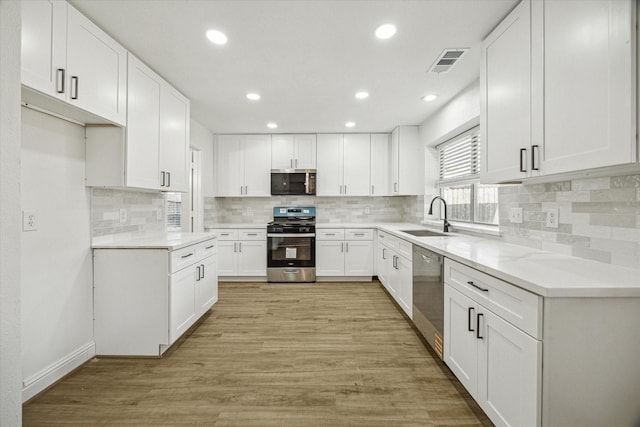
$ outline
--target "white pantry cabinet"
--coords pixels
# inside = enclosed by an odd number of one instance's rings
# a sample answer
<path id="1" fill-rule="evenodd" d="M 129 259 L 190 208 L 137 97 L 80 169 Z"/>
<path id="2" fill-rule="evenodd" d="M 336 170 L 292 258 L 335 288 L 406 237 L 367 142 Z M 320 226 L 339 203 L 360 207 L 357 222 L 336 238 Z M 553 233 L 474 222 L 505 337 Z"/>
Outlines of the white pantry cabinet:
<path id="1" fill-rule="evenodd" d="M 218 298 L 216 262 L 216 242 L 214 238 L 206 241 L 176 250 L 146 248 L 94 249 L 94 331 L 97 355 L 143 356 L 160 356 L 207 311 L 214 305 Z"/>
<path id="2" fill-rule="evenodd" d="M 316 229 L 316 277 L 356 277 L 370 280 L 373 275 L 374 247 L 373 241 L 374 231 L 370 229 Z"/>
<path id="3" fill-rule="evenodd" d="M 107 126 L 87 126 L 87 186 L 128 187 L 179 192 L 188 192 L 190 112 L 190 101 L 133 55 L 128 54 L 128 95 L 127 124 L 126 128 Z"/>
<path id="4" fill-rule="evenodd" d="M 370 134 L 318 134 L 317 139 L 318 146 L 317 161 L 317 196 L 368 196 L 370 192 Z"/>
<path id="5" fill-rule="evenodd" d="M 371 190 L 370 192 L 371 196 L 386 196 L 391 195 L 391 187 L 390 182 L 391 172 L 390 168 L 391 164 L 391 134 L 371 134 L 371 167 L 370 174 Z"/>
<path id="6" fill-rule="evenodd" d="M 376 262 L 378 274 L 378 278 L 385 288 L 407 315 L 412 319 L 413 295 L 412 271 L 413 267 L 412 260 L 412 244 L 382 231 L 378 231 L 377 236 Z"/>
<path id="7" fill-rule="evenodd" d="M 220 197 L 236 197 L 240 196 L 259 197 L 270 197 L 271 142 L 271 135 L 216 135 L 216 194 Z"/>
<path id="8" fill-rule="evenodd" d="M 285 135 L 272 135 L 272 148 L 271 169 L 316 169 L 316 134 L 287 134 Z"/>
<path id="9" fill-rule="evenodd" d="M 584 2 L 537 0 L 523 0 L 483 42 L 481 72 L 481 126 L 483 150 L 482 181 L 499 182 L 634 163 L 637 159 L 636 121 L 636 75 L 635 26 L 636 2 L 631 0 L 607 0 Z"/>
<path id="10" fill-rule="evenodd" d="M 390 170 L 391 174 L 390 189 L 392 195 L 420 195 L 424 194 L 424 187 L 425 173 L 424 169 L 425 155 L 424 147 L 421 143 L 419 137 L 419 126 L 398 126 L 393 131 L 391 137 L 391 163 Z"/>
<path id="11" fill-rule="evenodd" d="M 49 0 L 22 1 L 22 82 L 24 86 L 30 88 L 118 125 L 126 125 L 127 52 L 124 48 L 70 5 L 63 1 Z M 28 102 L 53 110 L 63 108 L 63 113 L 69 114 L 66 109 L 48 99 L 27 92 Z"/>
<path id="12" fill-rule="evenodd" d="M 218 239 L 218 275 L 227 279 L 233 277 L 237 278 L 248 277 L 266 277 L 267 246 L 266 237 L 266 231 L 261 229 L 212 229 L 211 231 Z"/>

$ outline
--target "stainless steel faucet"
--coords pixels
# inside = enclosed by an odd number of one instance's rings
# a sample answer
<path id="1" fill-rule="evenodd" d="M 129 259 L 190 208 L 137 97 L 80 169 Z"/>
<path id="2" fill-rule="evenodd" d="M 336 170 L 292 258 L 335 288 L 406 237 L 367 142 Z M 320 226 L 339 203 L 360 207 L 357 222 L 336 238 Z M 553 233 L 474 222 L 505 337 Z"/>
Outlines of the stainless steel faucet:
<path id="1" fill-rule="evenodd" d="M 437 196 L 432 199 L 428 213 L 430 215 L 434 214 L 433 213 L 433 206 L 434 202 L 438 199 L 441 200 L 444 205 L 444 226 L 443 231 L 445 232 L 449 232 L 449 228 L 450 224 L 448 221 L 447 216 L 447 206 L 446 202 L 442 197 L 438 196 Z"/>

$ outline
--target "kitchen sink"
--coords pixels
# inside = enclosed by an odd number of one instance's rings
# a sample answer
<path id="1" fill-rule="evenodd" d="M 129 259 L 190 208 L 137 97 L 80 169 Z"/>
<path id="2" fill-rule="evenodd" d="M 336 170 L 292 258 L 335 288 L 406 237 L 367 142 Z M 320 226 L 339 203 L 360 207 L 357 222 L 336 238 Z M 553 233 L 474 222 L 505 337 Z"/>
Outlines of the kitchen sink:
<path id="1" fill-rule="evenodd" d="M 400 230 L 400 231 L 417 237 L 446 236 L 447 234 L 432 231 L 428 230 L 424 230 L 420 229 L 422 230 Z"/>

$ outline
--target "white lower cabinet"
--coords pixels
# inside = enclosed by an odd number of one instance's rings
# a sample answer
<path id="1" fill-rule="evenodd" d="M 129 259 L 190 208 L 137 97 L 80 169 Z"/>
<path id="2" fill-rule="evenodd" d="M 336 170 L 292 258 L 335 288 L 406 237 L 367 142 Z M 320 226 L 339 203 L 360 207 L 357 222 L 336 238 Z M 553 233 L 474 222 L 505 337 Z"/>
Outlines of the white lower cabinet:
<path id="1" fill-rule="evenodd" d="M 412 318 L 412 308 L 413 304 L 412 299 L 413 290 L 412 277 L 412 244 L 408 242 L 390 235 L 379 230 L 377 236 L 376 261 L 377 274 L 379 280 L 398 304 L 409 317 Z"/>
<path id="2" fill-rule="evenodd" d="M 218 238 L 218 262 L 217 269 L 219 277 L 266 277 L 267 248 L 266 235 L 266 231 L 261 229 L 215 229 L 211 232 Z"/>
<path id="3" fill-rule="evenodd" d="M 157 356 L 163 353 L 208 310 L 214 305 L 218 298 L 216 260 L 216 243 L 214 238 L 204 242 L 176 250 L 140 248 L 106 249 L 94 249 L 94 332 L 97 355 L 144 356 Z"/>
<path id="4" fill-rule="evenodd" d="M 527 324 L 527 306 L 541 311 L 541 298 L 446 259 L 445 264 L 445 302 L 444 361 L 493 422 L 499 426 L 539 426 L 540 422 L 542 342 L 505 320 L 487 307 L 494 304 L 503 310 L 523 319 L 523 324 Z M 509 287 L 521 294 L 522 298 L 510 296 L 506 299 L 501 284 Z M 463 277 L 468 280 L 463 285 L 457 279 Z M 538 319 L 532 319 L 536 324 Z"/>
<path id="5" fill-rule="evenodd" d="M 373 275 L 374 246 L 373 241 L 373 230 L 369 229 L 322 229 L 316 231 L 316 276 L 323 277 L 354 277 L 370 279 Z"/>

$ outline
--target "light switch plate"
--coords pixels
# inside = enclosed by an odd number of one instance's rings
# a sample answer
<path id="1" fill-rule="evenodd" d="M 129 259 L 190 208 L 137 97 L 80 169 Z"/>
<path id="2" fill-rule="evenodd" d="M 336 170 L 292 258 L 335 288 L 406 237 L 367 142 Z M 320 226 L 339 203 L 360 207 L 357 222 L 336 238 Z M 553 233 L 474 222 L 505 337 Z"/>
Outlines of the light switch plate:
<path id="1" fill-rule="evenodd" d="M 559 209 L 555 208 L 552 208 L 547 210 L 546 217 L 546 227 L 551 228 L 556 228 L 556 230 L 559 226 Z"/>
<path id="2" fill-rule="evenodd" d="M 24 211 L 22 212 L 23 216 L 23 231 L 36 231 L 37 229 L 36 212 L 34 211 Z"/>
<path id="3" fill-rule="evenodd" d="M 364 214 L 368 215 L 369 213 L 370 215 L 370 209 L 369 207 L 365 207 L 364 210 Z"/>
<path id="4" fill-rule="evenodd" d="M 523 209 L 521 208 L 511 208 L 509 217 L 511 223 L 522 224 L 523 222 Z"/>

